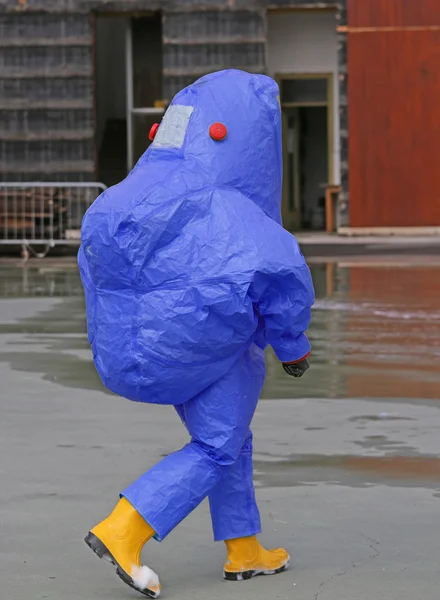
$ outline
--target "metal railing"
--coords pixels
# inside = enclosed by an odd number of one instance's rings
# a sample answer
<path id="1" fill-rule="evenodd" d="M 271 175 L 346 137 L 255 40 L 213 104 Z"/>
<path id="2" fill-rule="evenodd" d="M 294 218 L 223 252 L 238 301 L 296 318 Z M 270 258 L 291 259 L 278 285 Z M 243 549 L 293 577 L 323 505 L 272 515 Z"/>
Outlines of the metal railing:
<path id="1" fill-rule="evenodd" d="M 59 245 L 79 245 L 81 221 L 87 209 L 106 187 L 103 183 L 97 182 L 32 182 L 26 183 L 9 182 L 0 184 L 0 244 L 19 245 L 27 247 L 38 245 L 43 245 L 49 248 Z"/>

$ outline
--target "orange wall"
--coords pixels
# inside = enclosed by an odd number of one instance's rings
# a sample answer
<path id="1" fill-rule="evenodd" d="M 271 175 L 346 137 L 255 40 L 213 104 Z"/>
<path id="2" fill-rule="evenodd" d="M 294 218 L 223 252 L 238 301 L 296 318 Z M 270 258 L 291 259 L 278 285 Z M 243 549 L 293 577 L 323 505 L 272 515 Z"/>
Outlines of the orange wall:
<path id="1" fill-rule="evenodd" d="M 350 223 L 351 227 L 394 226 L 440 226 L 440 0 L 348 0 L 348 92 Z M 394 26 L 397 30 L 384 30 Z M 358 28 L 375 28 L 366 31 Z"/>
<path id="2" fill-rule="evenodd" d="M 348 17 L 350 26 L 387 26 L 392 25 L 415 26 L 428 26 L 439 22 L 440 16 L 440 3 L 436 0 L 348 0 Z"/>

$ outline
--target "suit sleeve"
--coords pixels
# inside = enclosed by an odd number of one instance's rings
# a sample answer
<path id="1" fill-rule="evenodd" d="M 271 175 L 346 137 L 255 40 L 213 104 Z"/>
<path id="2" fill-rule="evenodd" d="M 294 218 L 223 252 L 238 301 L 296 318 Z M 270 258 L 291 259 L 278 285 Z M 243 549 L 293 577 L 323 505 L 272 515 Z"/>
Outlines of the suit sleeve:
<path id="1" fill-rule="evenodd" d="M 305 333 L 309 326 L 311 318 L 311 310 L 314 300 L 314 292 L 310 272 L 307 266 L 304 262 L 292 267 L 288 272 L 273 274 L 267 277 L 267 284 L 258 304 L 259 313 L 264 322 L 264 329 L 266 342 L 271 345 L 279 360 L 283 362 L 295 362 L 307 357 L 311 349 L 310 343 Z"/>
<path id="2" fill-rule="evenodd" d="M 264 227 L 260 234 L 259 255 L 259 268 L 255 274 L 252 289 L 253 300 L 263 326 L 266 343 L 272 346 L 279 360 L 283 362 L 296 362 L 310 354 L 311 347 L 306 334 L 311 318 L 311 309 L 315 299 L 313 285 L 310 271 L 294 237 L 276 223 L 265 220 Z"/>
<path id="3" fill-rule="evenodd" d="M 247 271 L 250 279 L 250 284 L 248 292 L 260 319 L 260 324 L 266 343 L 272 346 L 279 360 L 283 362 L 296 362 L 307 356 L 310 351 L 310 344 L 305 333 L 308 329 L 311 318 L 311 308 L 314 302 L 314 291 L 310 271 L 294 237 L 268 216 L 251 201 L 243 196 L 230 193 L 222 198 L 223 205 L 228 204 L 224 214 L 231 220 L 228 226 L 232 232 L 237 230 L 237 243 L 241 244 L 239 252 L 235 251 L 234 256 L 241 255 L 240 267 Z"/>

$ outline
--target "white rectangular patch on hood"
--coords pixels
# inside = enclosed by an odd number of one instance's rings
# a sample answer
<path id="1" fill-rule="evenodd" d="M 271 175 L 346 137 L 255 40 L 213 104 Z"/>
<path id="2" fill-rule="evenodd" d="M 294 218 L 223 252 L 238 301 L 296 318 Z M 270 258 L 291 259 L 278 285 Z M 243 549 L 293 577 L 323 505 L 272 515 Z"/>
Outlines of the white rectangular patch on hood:
<path id="1" fill-rule="evenodd" d="M 195 107 L 183 105 L 171 105 L 167 110 L 157 132 L 152 146 L 156 148 L 169 148 L 180 149 L 183 145 L 189 122 L 192 113 Z"/>

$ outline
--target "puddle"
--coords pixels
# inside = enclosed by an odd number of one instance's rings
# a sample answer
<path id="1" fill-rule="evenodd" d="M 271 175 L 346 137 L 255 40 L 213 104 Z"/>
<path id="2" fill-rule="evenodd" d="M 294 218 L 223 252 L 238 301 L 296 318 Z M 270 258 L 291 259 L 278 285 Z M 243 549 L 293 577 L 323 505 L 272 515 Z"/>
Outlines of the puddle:
<path id="1" fill-rule="evenodd" d="M 312 265 L 317 301 L 309 334 L 313 345 L 310 371 L 300 381 L 287 377 L 271 350 L 267 354 L 267 382 L 262 396 L 266 399 L 315 398 L 381 398 L 437 400 L 440 396 L 440 316 L 438 301 L 440 294 L 440 268 L 339 266 L 334 263 Z M 103 389 L 93 367 L 86 337 L 81 283 L 74 262 L 49 263 L 42 261 L 29 263 L 24 267 L 0 266 L 0 273 L 0 333 L 0 362 L 8 363 L 13 370 L 32 372 L 60 385 L 89 389 Z M 356 416 L 361 426 L 363 421 L 382 419 L 399 420 L 398 416 Z"/>
<path id="2" fill-rule="evenodd" d="M 255 478 L 256 484 L 261 487 L 289 487 L 322 483 L 360 487 L 379 484 L 407 487 L 424 487 L 438 489 L 440 477 L 440 458 L 436 456 L 359 456 L 295 455 L 285 460 L 273 461 L 254 460 Z"/>
<path id="3" fill-rule="evenodd" d="M 316 397 L 333 398 L 421 398 L 435 400 L 440 398 L 440 315 L 438 299 L 440 295 L 440 268 L 362 266 L 354 265 L 343 267 L 336 264 L 324 264 L 312 267 L 317 297 L 310 334 L 313 347 L 311 368 L 306 377 L 298 381 L 286 379 L 274 356 L 269 352 L 268 359 L 269 375 L 264 392 L 266 398 Z"/>
<path id="4" fill-rule="evenodd" d="M 37 263 L 31 262 L 21 266 L 0 265 L 0 298 L 20 298 L 82 296 L 82 287 L 74 260 L 59 262 L 53 264 L 49 261 L 42 260 Z"/>
<path id="5" fill-rule="evenodd" d="M 392 421 L 413 421 L 416 420 L 408 417 L 402 417 L 395 415 L 384 413 L 380 413 L 377 415 L 364 415 L 352 417 L 348 420 L 351 422 L 358 422 L 362 423 L 367 422 Z"/>

